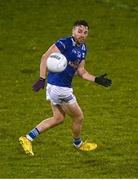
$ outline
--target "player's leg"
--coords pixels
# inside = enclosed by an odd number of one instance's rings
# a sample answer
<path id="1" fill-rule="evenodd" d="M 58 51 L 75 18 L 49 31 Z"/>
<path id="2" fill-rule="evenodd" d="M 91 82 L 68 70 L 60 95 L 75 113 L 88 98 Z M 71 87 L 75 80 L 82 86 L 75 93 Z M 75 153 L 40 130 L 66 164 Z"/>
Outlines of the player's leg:
<path id="1" fill-rule="evenodd" d="M 53 113 L 53 117 L 49 118 L 48 118 L 44 120 L 33 129 L 25 136 L 21 136 L 19 139 L 19 141 L 23 148 L 26 154 L 31 155 L 29 156 L 34 156 L 34 154 L 32 148 L 32 144 L 31 142 L 41 133 L 47 130 L 52 127 L 57 125 L 63 122 L 65 117 L 65 113 L 59 105 L 55 105 L 51 104 Z"/>
<path id="2" fill-rule="evenodd" d="M 53 127 L 63 122 L 65 117 L 65 113 L 60 105 L 55 105 L 51 104 L 53 115 L 53 117 L 48 118 L 42 121 L 41 123 L 36 126 L 36 127 L 40 133 L 41 133 L 47 130 L 48 129 Z"/>
<path id="3" fill-rule="evenodd" d="M 93 150 L 97 148 L 97 144 L 93 143 L 83 142 L 81 139 L 81 133 L 82 127 L 84 116 L 82 111 L 78 103 L 76 102 L 72 103 L 65 103 L 61 106 L 64 106 L 62 107 L 66 113 L 70 115 L 72 118 L 72 127 L 73 141 L 73 145 L 80 150 L 85 151 L 89 151 Z"/>
<path id="4" fill-rule="evenodd" d="M 41 122 L 25 136 L 31 141 L 32 141 L 41 133 L 49 129 L 49 128 L 53 128 L 52 127 L 57 125 L 63 122 L 65 117 L 65 113 L 60 106 L 61 105 L 53 105 L 51 102 L 51 104 L 53 115 L 52 117 L 45 119 Z"/>
<path id="5" fill-rule="evenodd" d="M 84 117 L 83 113 L 80 107 L 77 102 L 71 104 L 67 103 L 64 103 L 62 106 L 62 107 L 67 114 L 72 117 L 72 129 L 73 137 L 75 138 L 79 138 L 81 133 L 82 125 Z"/>
<path id="6" fill-rule="evenodd" d="M 62 107 L 66 113 L 70 116 L 71 116 L 72 120 L 72 134 L 75 141 L 75 139 L 77 140 L 76 144 L 80 144 L 81 142 L 81 138 L 80 140 L 81 134 L 82 126 L 84 118 L 83 112 L 82 111 L 80 107 L 77 102 L 73 102 L 75 103 L 64 103 L 62 106 Z"/>

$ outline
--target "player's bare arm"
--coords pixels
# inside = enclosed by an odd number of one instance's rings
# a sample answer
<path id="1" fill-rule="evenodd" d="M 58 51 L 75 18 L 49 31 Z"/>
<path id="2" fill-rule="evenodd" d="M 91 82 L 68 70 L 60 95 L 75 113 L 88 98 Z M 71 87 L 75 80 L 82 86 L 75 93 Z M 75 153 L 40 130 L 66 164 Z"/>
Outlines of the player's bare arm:
<path id="1" fill-rule="evenodd" d="M 77 74 L 84 79 L 87 80 L 94 82 L 96 82 L 96 83 L 101 85 L 107 87 L 112 85 L 112 81 L 104 76 L 108 75 L 107 74 L 101 75 L 97 77 L 93 75 L 90 74 L 85 68 L 85 61 L 83 60 L 80 64 L 77 71 Z"/>
<path id="2" fill-rule="evenodd" d="M 45 85 L 46 73 L 46 67 L 47 67 L 46 63 L 47 59 L 51 53 L 58 52 L 60 52 L 58 48 L 57 48 L 55 44 L 53 44 L 42 56 L 40 64 L 40 78 L 34 83 L 32 87 L 35 92 L 37 92 L 41 89 L 44 89 Z"/>
<path id="3" fill-rule="evenodd" d="M 50 47 L 42 56 L 40 66 L 40 77 L 44 79 L 45 79 L 46 73 L 46 61 L 50 54 L 54 53 L 55 52 L 60 52 L 58 48 L 57 48 L 55 44 L 54 44 L 51 46 Z"/>
<path id="4" fill-rule="evenodd" d="M 95 78 L 97 78 L 95 76 L 90 74 L 85 68 L 85 61 L 83 60 L 80 64 L 78 68 L 77 73 L 80 77 L 86 80 L 95 82 Z"/>

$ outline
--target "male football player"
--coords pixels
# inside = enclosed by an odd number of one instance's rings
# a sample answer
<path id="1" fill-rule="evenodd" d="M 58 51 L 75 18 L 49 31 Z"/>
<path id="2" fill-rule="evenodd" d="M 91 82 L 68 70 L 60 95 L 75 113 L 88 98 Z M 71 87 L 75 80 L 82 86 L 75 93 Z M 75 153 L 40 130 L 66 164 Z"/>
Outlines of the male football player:
<path id="1" fill-rule="evenodd" d="M 33 129 L 24 136 L 19 137 L 19 141 L 23 148 L 26 154 L 31 156 L 35 156 L 32 149 L 32 142 L 38 135 L 47 130 L 63 122 L 65 118 L 66 113 L 72 117 L 72 123 L 73 145 L 74 147 L 82 151 L 89 151 L 93 150 L 97 148 L 97 144 L 93 143 L 83 142 L 81 138 L 81 133 L 82 125 L 84 117 L 83 113 L 79 105 L 73 92 L 72 85 L 72 80 L 75 74 L 88 81 L 97 83 L 106 87 L 111 86 L 112 82 L 111 80 L 107 78 L 103 75 L 97 77 L 89 73 L 85 68 L 85 59 L 87 51 L 86 44 L 85 46 L 85 41 L 88 35 L 89 28 L 88 23 L 84 20 L 77 20 L 73 26 L 72 32 L 72 36 L 67 37 L 60 39 L 51 46 L 43 55 L 41 59 L 40 68 L 40 78 L 34 83 L 33 88 L 34 91 L 37 92 L 45 87 L 46 77 L 46 63 L 47 59 L 51 53 L 58 52 L 62 53 L 67 59 L 68 63 L 67 67 L 63 72 L 57 73 L 48 72 L 47 79 L 47 87 L 46 89 L 47 99 L 51 101 L 51 105 L 53 114 L 53 116 L 44 120 Z"/>

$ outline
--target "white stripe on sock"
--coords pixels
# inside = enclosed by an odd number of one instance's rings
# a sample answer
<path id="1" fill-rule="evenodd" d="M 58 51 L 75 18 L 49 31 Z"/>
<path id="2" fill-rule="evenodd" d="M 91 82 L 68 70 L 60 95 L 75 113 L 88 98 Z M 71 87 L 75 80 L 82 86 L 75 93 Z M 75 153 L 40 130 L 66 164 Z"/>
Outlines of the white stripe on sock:
<path id="1" fill-rule="evenodd" d="M 27 133 L 26 137 L 28 140 L 33 141 L 33 140 Z"/>

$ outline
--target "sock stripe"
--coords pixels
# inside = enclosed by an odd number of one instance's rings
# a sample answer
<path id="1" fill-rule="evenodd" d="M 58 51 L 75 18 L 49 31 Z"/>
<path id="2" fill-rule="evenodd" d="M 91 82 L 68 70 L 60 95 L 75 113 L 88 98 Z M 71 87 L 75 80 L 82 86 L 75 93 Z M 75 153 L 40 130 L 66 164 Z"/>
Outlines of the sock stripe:
<path id="1" fill-rule="evenodd" d="M 33 129 L 26 135 L 29 139 L 29 136 L 31 140 L 32 138 L 32 140 L 37 137 L 40 133 L 38 129 L 36 128 Z"/>

